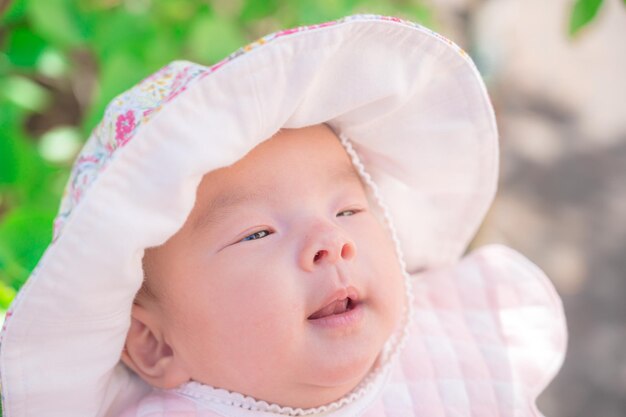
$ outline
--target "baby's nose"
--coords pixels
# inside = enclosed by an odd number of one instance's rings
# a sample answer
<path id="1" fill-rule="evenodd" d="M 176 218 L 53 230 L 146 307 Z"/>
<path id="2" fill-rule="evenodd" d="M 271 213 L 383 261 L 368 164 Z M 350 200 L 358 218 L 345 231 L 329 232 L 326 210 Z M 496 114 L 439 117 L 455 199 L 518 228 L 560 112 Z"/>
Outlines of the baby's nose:
<path id="1" fill-rule="evenodd" d="M 312 271 L 317 267 L 327 263 L 330 264 L 335 264 L 341 261 L 351 261 L 356 255 L 356 246 L 352 239 L 350 239 L 344 231 L 333 225 L 320 225 L 312 227 L 308 235 L 302 251 L 300 255 L 300 263 L 302 268 L 308 271 Z"/>

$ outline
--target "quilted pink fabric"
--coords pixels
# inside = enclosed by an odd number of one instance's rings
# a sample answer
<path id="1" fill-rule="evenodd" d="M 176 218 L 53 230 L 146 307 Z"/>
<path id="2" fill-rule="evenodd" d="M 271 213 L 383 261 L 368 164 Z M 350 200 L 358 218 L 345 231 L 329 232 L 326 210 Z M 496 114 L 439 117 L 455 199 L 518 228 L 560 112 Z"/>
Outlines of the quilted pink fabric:
<path id="1" fill-rule="evenodd" d="M 549 280 L 537 267 L 517 252 L 502 246 L 488 246 L 469 255 L 453 267 L 428 271 L 415 276 L 415 308 L 410 336 L 383 389 L 375 398 L 360 398 L 368 407 L 364 413 L 348 413 L 341 409 L 323 415 L 327 416 L 400 417 L 447 417 L 456 416 L 479 417 L 541 417 L 535 405 L 536 398 L 556 373 L 564 358 L 567 334 L 561 302 Z M 244 410 L 234 405 L 224 411 L 224 405 L 217 411 L 218 398 L 192 398 L 176 391 L 159 391 L 155 390 L 119 417 L 193 417 L 270 416 L 275 414 L 252 410 Z"/>

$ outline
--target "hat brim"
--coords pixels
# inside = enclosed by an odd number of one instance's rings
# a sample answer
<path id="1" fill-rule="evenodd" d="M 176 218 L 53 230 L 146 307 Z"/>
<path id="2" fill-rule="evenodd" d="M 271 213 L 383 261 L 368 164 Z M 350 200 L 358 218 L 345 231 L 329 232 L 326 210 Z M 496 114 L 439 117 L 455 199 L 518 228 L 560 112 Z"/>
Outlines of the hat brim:
<path id="1" fill-rule="evenodd" d="M 355 16 L 337 22 L 272 34 L 211 68 L 184 62 L 173 63 L 112 102 L 102 124 L 94 131 L 75 167 L 62 208 L 57 235 L 12 306 L 3 331 L 0 359 L 4 417 L 77 416 L 108 416 L 145 391 L 145 386 L 118 363 L 128 326 L 133 298 L 142 281 L 141 260 L 144 248 L 161 244 L 181 227 L 193 205 L 196 187 L 204 173 L 231 164 L 282 127 L 300 127 L 324 122 L 351 139 L 366 168 L 375 181 L 395 223 L 409 272 L 456 261 L 474 234 L 494 196 L 497 178 L 497 132 L 494 114 L 484 85 L 471 59 L 460 48 L 426 28 L 396 19 L 373 16 Z"/>

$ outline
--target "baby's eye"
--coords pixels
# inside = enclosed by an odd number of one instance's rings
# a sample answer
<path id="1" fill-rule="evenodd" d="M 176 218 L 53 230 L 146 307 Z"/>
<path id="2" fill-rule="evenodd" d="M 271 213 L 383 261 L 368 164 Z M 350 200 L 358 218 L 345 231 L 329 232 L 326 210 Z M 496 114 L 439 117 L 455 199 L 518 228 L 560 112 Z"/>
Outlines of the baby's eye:
<path id="1" fill-rule="evenodd" d="M 337 217 L 346 216 L 351 216 L 357 213 L 359 211 L 355 209 L 350 209 L 348 210 L 344 210 L 338 213 L 337 216 Z"/>
<path id="2" fill-rule="evenodd" d="M 260 239 L 265 237 L 269 235 L 271 233 L 267 230 L 263 230 L 256 232 L 247 236 L 240 241 L 246 241 Z"/>

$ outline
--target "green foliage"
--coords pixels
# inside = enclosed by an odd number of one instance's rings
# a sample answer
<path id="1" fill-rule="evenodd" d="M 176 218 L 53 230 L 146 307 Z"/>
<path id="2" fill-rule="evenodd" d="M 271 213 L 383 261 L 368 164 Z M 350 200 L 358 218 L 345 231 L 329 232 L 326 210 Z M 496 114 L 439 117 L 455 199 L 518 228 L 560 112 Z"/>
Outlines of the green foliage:
<path id="1" fill-rule="evenodd" d="M 6 56 L 11 64 L 25 69 L 34 68 L 38 60 L 46 47 L 46 43 L 44 39 L 26 27 L 19 27 L 8 34 L 6 42 Z"/>
<path id="2" fill-rule="evenodd" d="M 579 32 L 584 27 L 588 25 L 596 16 L 604 0 L 576 0 L 573 6 L 569 23 L 569 35 L 572 36 Z M 624 0 L 625 4 L 626 0 Z"/>
<path id="3" fill-rule="evenodd" d="M 237 24 L 231 20 L 223 19 L 209 12 L 205 12 L 191 20 L 190 25 L 189 33 L 185 43 L 185 46 L 192 60 L 203 62 L 216 62 L 234 51 L 239 47 L 244 45 L 248 41 L 244 36 Z M 212 42 L 206 40 L 221 40 Z"/>
<path id="4" fill-rule="evenodd" d="M 0 17 L 0 25 L 4 25 L 8 24 L 13 23 L 22 19 L 25 13 L 26 5 L 26 0 L 16 0 L 14 1 L 10 1 L 8 7 Z"/>
<path id="5" fill-rule="evenodd" d="M 87 40 L 89 29 L 86 20 L 76 7 L 76 2 L 72 0 L 28 0 L 26 3 L 26 16 L 30 24 L 28 27 L 45 39 L 51 43 L 66 48 L 79 46 Z"/>
<path id="6" fill-rule="evenodd" d="M 0 81 L 0 97 L 13 104 L 24 109 L 33 112 L 39 112 L 43 110 L 49 105 L 50 97 L 47 91 L 38 84 L 34 82 L 30 79 L 19 75 L 3 77 Z"/>
<path id="7" fill-rule="evenodd" d="M 6 216 L 0 226 L 0 268 L 3 272 L 3 281 L 8 281 L 8 286 L 16 290 L 23 284 L 29 271 L 33 269 L 50 240 L 52 220 L 54 216 L 52 211 L 28 207 L 19 207 Z M 2 295 L 0 286 L 0 303 Z"/>
<path id="8" fill-rule="evenodd" d="M 572 37 L 578 34 L 582 29 L 590 24 L 596 18 L 604 0 L 576 0 L 572 7 L 569 23 L 568 34 Z M 623 0 L 623 4 L 626 5 L 626 0 Z"/>

